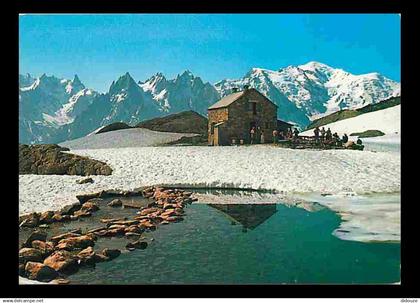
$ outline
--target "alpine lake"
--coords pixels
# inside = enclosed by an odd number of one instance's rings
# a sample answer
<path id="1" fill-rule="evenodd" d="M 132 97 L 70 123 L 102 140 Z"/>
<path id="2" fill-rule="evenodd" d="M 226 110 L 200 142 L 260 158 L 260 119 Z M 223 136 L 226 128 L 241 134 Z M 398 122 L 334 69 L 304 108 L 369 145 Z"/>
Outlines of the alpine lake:
<path id="1" fill-rule="evenodd" d="M 279 199 L 278 203 L 208 204 L 197 202 L 186 206 L 184 221 L 166 225 L 159 225 L 155 231 L 147 232 L 143 235 L 148 243 L 147 249 L 130 251 L 124 249 L 128 239 L 123 237 L 99 238 L 94 247 L 95 251 L 105 248 L 121 248 L 122 254 L 114 260 L 97 264 L 93 267 L 82 267 L 68 278 L 71 284 L 259 284 L 388 284 L 400 281 L 400 243 L 374 242 L 370 243 L 342 240 L 331 234 L 340 225 L 340 218 L 337 214 L 325 207 L 312 211 L 284 204 Z M 54 223 L 46 230 L 50 236 L 80 228 L 86 231 L 100 226 L 99 219 L 106 218 L 133 217 L 138 210 L 133 208 L 113 208 L 106 205 L 112 198 L 107 198 L 99 203 L 100 209 L 90 217 L 66 223 Z M 148 204 L 144 197 L 119 197 L 123 201 L 140 206 Z M 19 234 L 20 244 L 30 235 L 31 229 L 22 229 Z M 220 199 L 241 193 L 236 190 L 224 190 Z M 194 190 L 202 195 L 215 193 L 210 190 Z"/>

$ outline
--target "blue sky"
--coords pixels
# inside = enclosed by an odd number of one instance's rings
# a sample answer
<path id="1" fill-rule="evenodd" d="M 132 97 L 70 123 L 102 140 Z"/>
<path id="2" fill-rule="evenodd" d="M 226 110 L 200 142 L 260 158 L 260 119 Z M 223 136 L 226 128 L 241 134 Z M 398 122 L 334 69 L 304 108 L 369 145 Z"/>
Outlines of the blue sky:
<path id="1" fill-rule="evenodd" d="M 84 85 L 102 92 L 107 91 L 112 81 L 128 71 L 137 80 L 144 80 L 157 72 L 163 72 L 169 79 L 187 69 L 206 81 L 215 82 L 222 79 L 241 77 L 253 67 L 258 67 L 276 70 L 285 66 L 303 64 L 309 61 L 318 61 L 356 74 L 372 72 L 378 72 L 396 81 L 400 81 L 400 16 L 396 15 L 284 14 L 211 14 L 162 14 L 143 15 L 20 15 L 19 30 L 19 49 L 20 73 L 30 73 L 38 77 L 43 73 L 71 79 L 77 73 Z"/>

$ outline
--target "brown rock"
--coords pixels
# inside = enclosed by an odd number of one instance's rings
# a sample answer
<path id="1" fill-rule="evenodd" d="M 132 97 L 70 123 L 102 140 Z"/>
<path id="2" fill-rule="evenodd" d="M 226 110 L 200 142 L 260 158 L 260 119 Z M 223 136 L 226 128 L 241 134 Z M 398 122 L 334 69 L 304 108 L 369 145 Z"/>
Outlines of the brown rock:
<path id="1" fill-rule="evenodd" d="M 118 249 L 113 249 L 105 248 L 104 250 L 103 248 L 102 254 L 109 258 L 111 260 L 117 258 L 121 253 L 122 252 Z"/>
<path id="2" fill-rule="evenodd" d="M 74 212 L 74 216 L 81 217 L 88 217 L 92 216 L 92 213 L 90 211 L 84 210 L 79 210 Z"/>
<path id="3" fill-rule="evenodd" d="M 141 228 L 137 225 L 131 225 L 133 226 L 126 227 L 124 231 L 126 233 L 130 232 L 135 233 L 142 233 L 143 229 Z"/>
<path id="4" fill-rule="evenodd" d="M 70 283 L 70 280 L 62 278 L 60 278 L 52 280 L 52 283 L 55 284 L 61 285 L 65 285 Z"/>
<path id="5" fill-rule="evenodd" d="M 52 211 L 46 211 L 41 214 L 39 220 L 41 225 L 42 224 L 50 224 L 54 222 L 53 218 L 54 214 L 54 212 Z"/>
<path id="6" fill-rule="evenodd" d="M 106 227 L 101 227 L 93 229 L 92 229 L 86 232 L 86 234 L 89 234 L 101 231 L 106 230 Z"/>
<path id="7" fill-rule="evenodd" d="M 121 207 L 123 203 L 122 202 L 120 199 L 115 199 L 113 200 L 107 204 L 108 206 L 113 207 Z"/>
<path id="8" fill-rule="evenodd" d="M 155 230 L 156 228 L 156 226 L 150 222 L 143 222 L 138 225 L 139 227 L 144 229 Z"/>
<path id="9" fill-rule="evenodd" d="M 48 282 L 54 279 L 58 276 L 58 273 L 52 268 L 42 263 L 36 262 L 27 262 L 25 268 L 25 272 L 27 277 L 30 279 L 46 282 Z"/>
<path id="10" fill-rule="evenodd" d="M 69 205 L 64 206 L 59 212 L 62 215 L 73 215 L 75 211 L 79 210 L 81 207 L 82 206 L 81 203 L 77 202 L 74 203 Z"/>
<path id="11" fill-rule="evenodd" d="M 63 250 L 59 250 L 54 252 L 48 257 L 44 260 L 44 264 L 49 266 L 55 270 L 59 272 L 65 272 L 72 271 L 77 268 L 77 260 L 70 252 Z"/>
<path id="12" fill-rule="evenodd" d="M 147 208 L 142 210 L 138 212 L 139 215 L 144 216 L 152 213 L 161 211 L 161 209 L 154 207 L 150 207 L 152 208 Z"/>
<path id="13" fill-rule="evenodd" d="M 89 246 L 93 246 L 94 244 L 94 240 L 95 240 L 92 236 L 86 235 L 82 235 L 84 236 L 73 237 L 67 238 L 60 240 L 56 246 L 56 249 L 69 250 L 74 250 L 87 248 Z"/>
<path id="14" fill-rule="evenodd" d="M 96 254 L 93 249 L 92 246 L 90 246 L 80 251 L 77 255 L 77 257 L 80 261 L 80 263 L 85 264 L 94 264 L 96 261 Z"/>
<path id="15" fill-rule="evenodd" d="M 32 242 L 35 240 L 46 241 L 47 235 L 47 233 L 43 231 L 38 230 L 34 230 L 27 239 L 22 245 L 22 247 L 31 247 Z"/>
<path id="16" fill-rule="evenodd" d="M 35 262 L 42 262 L 43 258 L 43 254 L 40 250 L 33 248 L 21 248 L 19 252 L 19 263 L 25 263 L 30 261 Z"/>
<path id="17" fill-rule="evenodd" d="M 40 214 L 35 212 L 21 217 L 23 217 L 23 219 L 20 224 L 19 227 L 35 227 L 39 225 L 39 222 Z"/>
<path id="18" fill-rule="evenodd" d="M 183 218 L 179 216 L 172 216 L 170 217 L 166 217 L 165 220 L 169 222 L 179 222 L 183 220 Z"/>
<path id="19" fill-rule="evenodd" d="M 98 210 L 99 210 L 99 206 L 94 202 L 93 202 L 90 201 L 86 202 L 82 205 L 81 210 L 82 211 L 94 212 Z"/>
<path id="20" fill-rule="evenodd" d="M 131 225 L 135 225 L 139 223 L 139 221 L 137 220 L 123 220 L 119 221 L 115 221 L 111 223 L 108 224 L 111 225 L 126 225 L 130 226 Z"/>
<path id="21" fill-rule="evenodd" d="M 99 222 L 106 223 L 110 223 L 118 221 L 123 221 L 127 219 L 128 218 L 103 218 L 99 220 L 101 221 Z"/>
<path id="22" fill-rule="evenodd" d="M 169 209 L 165 211 L 161 214 L 161 217 L 166 216 L 173 216 L 177 215 L 177 213 L 175 209 Z"/>
<path id="23" fill-rule="evenodd" d="M 81 184 L 92 183 L 95 181 L 93 179 L 89 177 L 90 178 L 86 178 L 82 179 L 76 181 L 77 184 Z"/>
<path id="24" fill-rule="evenodd" d="M 63 153 L 63 151 L 67 151 L 70 149 L 61 147 L 55 144 L 41 144 L 31 145 L 19 144 L 19 174 L 57 174 L 61 175 L 65 174 L 72 175 L 80 175 L 84 176 L 101 174 L 104 175 L 110 175 L 113 171 L 106 163 L 69 153 Z"/>
<path id="25" fill-rule="evenodd" d="M 78 233 L 71 232 L 67 232 L 67 233 L 62 234 L 52 237 L 51 240 L 53 242 L 58 243 L 60 240 L 73 237 L 77 237 L 81 235 Z"/>
<path id="26" fill-rule="evenodd" d="M 147 242 L 139 240 L 136 241 L 127 243 L 126 247 L 128 250 L 141 249 L 146 249 L 148 245 Z"/>
<path id="27" fill-rule="evenodd" d="M 34 240 L 32 243 L 32 247 L 41 251 L 43 256 L 47 256 L 53 252 L 54 250 L 54 244 L 51 242 L 46 242 L 38 240 Z"/>

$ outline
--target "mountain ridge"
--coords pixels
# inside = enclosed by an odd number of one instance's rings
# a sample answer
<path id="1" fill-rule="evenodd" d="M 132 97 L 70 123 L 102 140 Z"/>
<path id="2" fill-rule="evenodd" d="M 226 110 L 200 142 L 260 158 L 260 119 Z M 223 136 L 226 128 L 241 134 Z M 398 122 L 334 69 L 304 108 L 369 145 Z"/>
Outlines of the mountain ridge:
<path id="1" fill-rule="evenodd" d="M 86 135 L 99 127 L 115 122 L 122 122 L 133 125 L 148 119 L 190 110 L 206 116 L 208 107 L 236 87 L 240 88 L 246 85 L 257 89 L 279 106 L 278 115 L 280 119 L 297 123 L 303 127 L 308 125 L 318 116 L 326 115 L 333 111 L 348 108 L 353 109 L 377 102 L 399 93 L 400 84 L 377 73 L 354 75 L 343 70 L 334 68 L 322 63 L 313 61 L 297 66 L 287 66 L 276 71 L 260 68 L 252 68 L 240 79 L 225 79 L 212 84 L 186 70 L 169 80 L 163 73 L 156 73 L 144 81 L 137 81 L 127 72 L 111 83 L 107 92 L 100 93 L 84 85 L 76 74 L 72 80 L 62 79 L 44 74 L 37 78 L 28 74 L 19 76 L 19 140 L 23 143 L 56 143 Z"/>

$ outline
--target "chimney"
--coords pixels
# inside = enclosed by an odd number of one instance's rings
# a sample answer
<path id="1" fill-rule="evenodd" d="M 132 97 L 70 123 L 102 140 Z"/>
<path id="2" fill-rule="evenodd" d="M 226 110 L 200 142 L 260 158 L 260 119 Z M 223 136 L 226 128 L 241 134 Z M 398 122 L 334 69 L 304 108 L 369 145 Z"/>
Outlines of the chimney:
<path id="1" fill-rule="evenodd" d="M 245 85 L 243 86 L 244 90 L 248 90 L 249 89 L 249 85 Z"/>
<path id="2" fill-rule="evenodd" d="M 238 92 L 238 88 L 237 87 L 233 87 L 232 89 L 232 93 L 234 93 Z"/>

